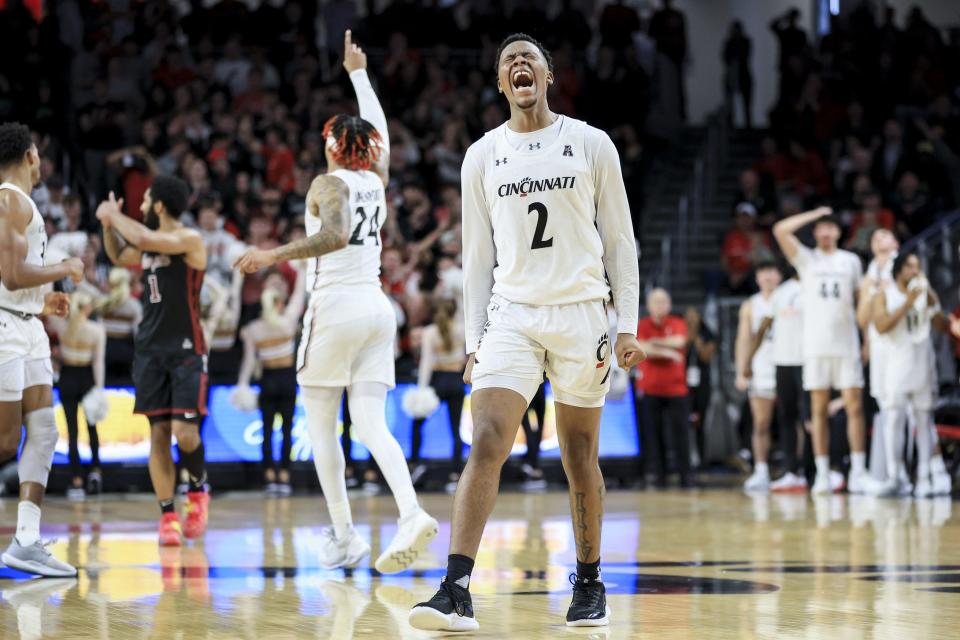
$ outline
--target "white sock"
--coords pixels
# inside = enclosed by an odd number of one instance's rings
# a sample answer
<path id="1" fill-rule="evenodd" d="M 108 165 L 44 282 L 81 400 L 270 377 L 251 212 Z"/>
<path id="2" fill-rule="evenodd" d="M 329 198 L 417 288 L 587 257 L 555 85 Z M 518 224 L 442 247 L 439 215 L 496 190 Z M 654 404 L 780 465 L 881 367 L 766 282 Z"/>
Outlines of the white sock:
<path id="1" fill-rule="evenodd" d="M 345 464 L 343 453 L 336 431 L 336 425 L 342 394 L 342 389 L 324 387 L 305 387 L 301 388 L 307 426 L 311 441 L 317 473 L 334 528 L 335 534 L 338 538 L 342 537 L 352 525 L 352 520 L 344 476 Z"/>
<path id="2" fill-rule="evenodd" d="M 886 464 L 886 477 L 888 481 L 898 480 L 903 463 L 903 454 L 906 419 L 906 412 L 905 407 L 899 405 L 886 411 L 885 412 L 884 437 Z"/>
<path id="3" fill-rule="evenodd" d="M 769 478 L 769 470 L 768 463 L 764 462 L 755 462 L 754 472 L 756 475 Z"/>
<path id="4" fill-rule="evenodd" d="M 17 540 L 21 546 L 27 547 L 32 545 L 40 539 L 39 529 L 41 516 L 41 511 L 40 507 L 33 503 L 28 501 L 21 501 L 18 506 L 18 518 L 16 535 Z"/>
<path id="5" fill-rule="evenodd" d="M 866 456 L 865 452 L 851 452 L 851 472 L 857 474 L 865 472 L 866 466 Z"/>
<path id="6" fill-rule="evenodd" d="M 930 467 L 931 471 L 934 475 L 938 475 L 946 473 L 946 469 L 944 461 L 942 455 L 939 453 L 933 455 L 930 459 Z"/>
<path id="7" fill-rule="evenodd" d="M 334 528 L 335 536 L 339 539 L 343 539 L 348 533 L 353 525 L 350 505 L 348 501 L 333 503 L 328 501 L 327 505 L 329 514 Z"/>
<path id="8" fill-rule="evenodd" d="M 830 464 L 829 463 L 829 456 L 825 455 L 815 456 L 816 476 L 816 480 L 825 482 L 829 481 Z"/>
<path id="9" fill-rule="evenodd" d="M 386 425 L 385 414 L 387 386 L 379 383 L 358 383 L 351 386 L 348 391 L 348 399 L 353 431 L 375 459 L 389 486 L 397 504 L 401 521 L 416 513 L 420 508 L 403 451 L 396 439 Z"/>

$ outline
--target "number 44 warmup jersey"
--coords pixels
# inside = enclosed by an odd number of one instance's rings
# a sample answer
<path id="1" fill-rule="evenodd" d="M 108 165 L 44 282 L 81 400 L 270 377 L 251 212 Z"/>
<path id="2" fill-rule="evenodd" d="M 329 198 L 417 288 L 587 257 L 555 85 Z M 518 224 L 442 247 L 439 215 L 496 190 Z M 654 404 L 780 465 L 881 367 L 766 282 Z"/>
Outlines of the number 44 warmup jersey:
<path id="1" fill-rule="evenodd" d="M 636 248 L 616 149 L 605 133 L 578 120 L 561 116 L 536 139 L 509 131 L 506 123 L 488 133 L 468 149 L 463 166 L 464 217 L 463 228 L 465 288 L 466 341 L 468 353 L 475 351 L 485 322 L 491 293 L 513 303 L 537 306 L 567 305 L 608 299 L 612 286 L 618 315 L 618 333 L 634 333 L 638 321 L 639 291 Z"/>
<path id="2" fill-rule="evenodd" d="M 855 254 L 839 249 L 829 253 L 801 246 L 793 262 L 800 276 L 800 283 L 803 288 L 803 345 L 804 359 L 828 358 L 859 359 L 860 345 L 855 310 L 856 294 L 862 278 L 862 264 Z"/>

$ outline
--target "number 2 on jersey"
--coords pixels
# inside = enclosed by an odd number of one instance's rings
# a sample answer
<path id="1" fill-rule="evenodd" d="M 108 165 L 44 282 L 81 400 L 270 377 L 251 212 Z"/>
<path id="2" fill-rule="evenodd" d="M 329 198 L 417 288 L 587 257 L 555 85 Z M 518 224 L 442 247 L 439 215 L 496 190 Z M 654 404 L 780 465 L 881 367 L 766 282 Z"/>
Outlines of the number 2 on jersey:
<path id="1" fill-rule="evenodd" d="M 379 246 L 379 213 L 380 207 L 378 206 L 370 219 L 369 232 L 364 236 L 362 236 L 362 229 L 368 218 L 366 213 L 363 207 L 357 207 L 356 212 L 361 218 L 350 237 L 349 242 L 350 245 L 364 245 L 366 237 L 373 237 L 375 245 Z"/>
<path id="2" fill-rule="evenodd" d="M 542 203 L 536 202 L 531 202 L 528 208 L 528 214 L 536 211 L 538 215 L 537 222 L 531 246 L 532 250 L 550 247 L 553 247 L 553 238 L 544 239 L 545 230 L 548 218 L 548 210 Z"/>

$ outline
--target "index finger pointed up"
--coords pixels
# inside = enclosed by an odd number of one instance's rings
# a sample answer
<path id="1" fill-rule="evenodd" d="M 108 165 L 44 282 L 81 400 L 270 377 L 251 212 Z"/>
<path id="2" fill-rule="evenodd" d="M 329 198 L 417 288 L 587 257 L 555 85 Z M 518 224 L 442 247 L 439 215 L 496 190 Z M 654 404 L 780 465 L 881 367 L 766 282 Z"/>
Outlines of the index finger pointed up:
<path id="1" fill-rule="evenodd" d="M 345 52 L 350 50 L 352 46 L 352 33 L 350 29 L 345 30 L 344 48 Z"/>

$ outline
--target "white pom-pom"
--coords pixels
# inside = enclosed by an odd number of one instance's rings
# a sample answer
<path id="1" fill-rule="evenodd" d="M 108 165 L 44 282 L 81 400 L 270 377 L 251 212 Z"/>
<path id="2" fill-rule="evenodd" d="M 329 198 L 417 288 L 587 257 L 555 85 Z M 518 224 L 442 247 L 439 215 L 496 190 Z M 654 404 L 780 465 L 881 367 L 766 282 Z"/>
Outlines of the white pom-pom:
<path id="1" fill-rule="evenodd" d="M 610 375 L 610 386 L 606 397 L 615 402 L 624 398 L 630 386 L 629 374 L 620 367 L 613 365 Z"/>
<path id="2" fill-rule="evenodd" d="M 95 387 L 86 393 L 82 400 L 82 406 L 87 424 L 96 424 L 105 420 L 109 412 L 109 403 L 106 395 L 103 389 Z"/>
<path id="3" fill-rule="evenodd" d="M 432 387 L 419 387 L 409 390 L 403 397 L 402 402 L 403 409 L 407 414 L 416 419 L 427 418 L 435 412 L 439 405 L 439 399 L 435 391 Z"/>
<path id="4" fill-rule="evenodd" d="M 258 407 L 258 392 L 254 391 L 251 387 L 245 385 L 235 387 L 230 396 L 230 402 L 235 408 L 241 411 L 255 411 Z"/>

